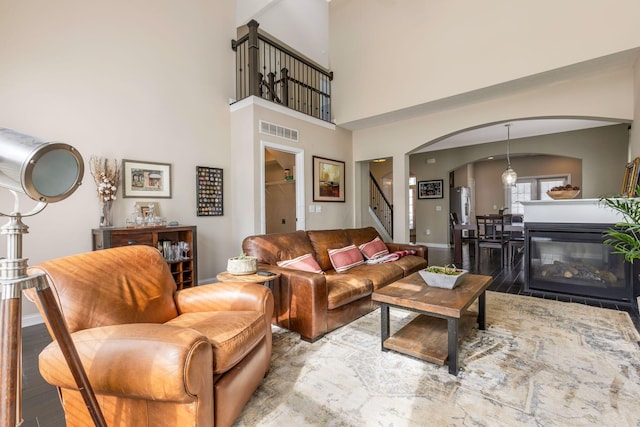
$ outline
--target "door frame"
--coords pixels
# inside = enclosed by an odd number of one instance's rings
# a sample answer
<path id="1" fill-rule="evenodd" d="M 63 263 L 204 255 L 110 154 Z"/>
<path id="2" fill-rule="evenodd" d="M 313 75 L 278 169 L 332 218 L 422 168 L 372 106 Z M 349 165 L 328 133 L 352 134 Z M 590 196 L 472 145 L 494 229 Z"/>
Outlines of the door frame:
<path id="1" fill-rule="evenodd" d="M 305 175 L 304 170 L 304 150 L 302 149 L 279 144 L 263 140 L 260 140 L 260 178 L 261 198 L 260 202 L 261 208 L 260 210 L 261 216 L 260 220 L 261 234 L 266 234 L 266 195 L 265 162 L 265 149 L 269 148 L 279 151 L 290 153 L 295 155 L 295 166 L 294 171 L 296 202 L 296 230 L 305 230 L 305 210 L 304 179 Z"/>

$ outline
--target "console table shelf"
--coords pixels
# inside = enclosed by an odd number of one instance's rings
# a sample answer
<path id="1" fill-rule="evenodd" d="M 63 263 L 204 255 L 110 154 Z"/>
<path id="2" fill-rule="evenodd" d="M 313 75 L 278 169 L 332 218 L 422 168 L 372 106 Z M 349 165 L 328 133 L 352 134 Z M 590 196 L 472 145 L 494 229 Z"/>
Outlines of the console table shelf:
<path id="1" fill-rule="evenodd" d="M 195 286 L 197 285 L 197 235 L 195 226 L 159 226 L 157 227 L 113 227 L 96 229 L 92 229 L 93 250 L 98 250 L 130 245 L 145 245 L 159 248 L 159 242 L 168 240 L 175 244 L 180 241 L 188 242 L 190 248 L 185 259 L 174 261 L 167 261 L 178 289 Z"/>

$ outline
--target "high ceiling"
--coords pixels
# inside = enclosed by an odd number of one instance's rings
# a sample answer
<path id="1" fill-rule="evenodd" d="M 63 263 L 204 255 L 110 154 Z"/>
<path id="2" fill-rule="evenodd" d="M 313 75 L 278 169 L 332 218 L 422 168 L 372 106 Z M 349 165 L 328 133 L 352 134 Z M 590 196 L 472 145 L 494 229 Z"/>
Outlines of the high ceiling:
<path id="1" fill-rule="evenodd" d="M 537 119 L 519 120 L 507 122 L 511 124 L 509 132 L 511 140 L 515 139 L 543 135 L 565 132 L 611 125 L 620 124 L 620 121 L 612 121 L 585 119 L 553 118 L 548 118 L 544 119 Z M 464 131 L 451 135 L 445 137 L 429 145 L 415 151 L 412 153 L 419 153 L 486 143 L 498 141 L 503 141 L 507 139 L 507 132 L 506 123 L 499 123 Z"/>

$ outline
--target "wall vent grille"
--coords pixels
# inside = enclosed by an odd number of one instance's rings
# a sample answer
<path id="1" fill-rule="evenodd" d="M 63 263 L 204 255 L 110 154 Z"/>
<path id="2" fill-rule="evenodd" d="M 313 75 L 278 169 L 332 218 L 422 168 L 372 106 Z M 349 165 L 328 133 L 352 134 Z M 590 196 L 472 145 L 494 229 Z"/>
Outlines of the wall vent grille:
<path id="1" fill-rule="evenodd" d="M 296 130 L 288 128 L 260 120 L 260 133 L 275 136 L 297 142 L 299 141 L 299 132 Z"/>

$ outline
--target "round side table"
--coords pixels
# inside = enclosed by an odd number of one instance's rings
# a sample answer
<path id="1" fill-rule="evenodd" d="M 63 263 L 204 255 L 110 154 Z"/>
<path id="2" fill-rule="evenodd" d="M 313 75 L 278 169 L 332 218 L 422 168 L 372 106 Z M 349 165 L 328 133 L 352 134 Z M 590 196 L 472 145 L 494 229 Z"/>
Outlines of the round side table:
<path id="1" fill-rule="evenodd" d="M 225 282 L 229 282 L 233 281 L 238 282 L 246 282 L 263 284 L 271 289 L 273 293 L 273 289 L 274 281 L 280 277 L 280 273 L 274 273 L 270 276 L 265 276 L 257 274 L 239 275 L 234 275 L 225 271 L 216 275 L 218 281 Z"/>

